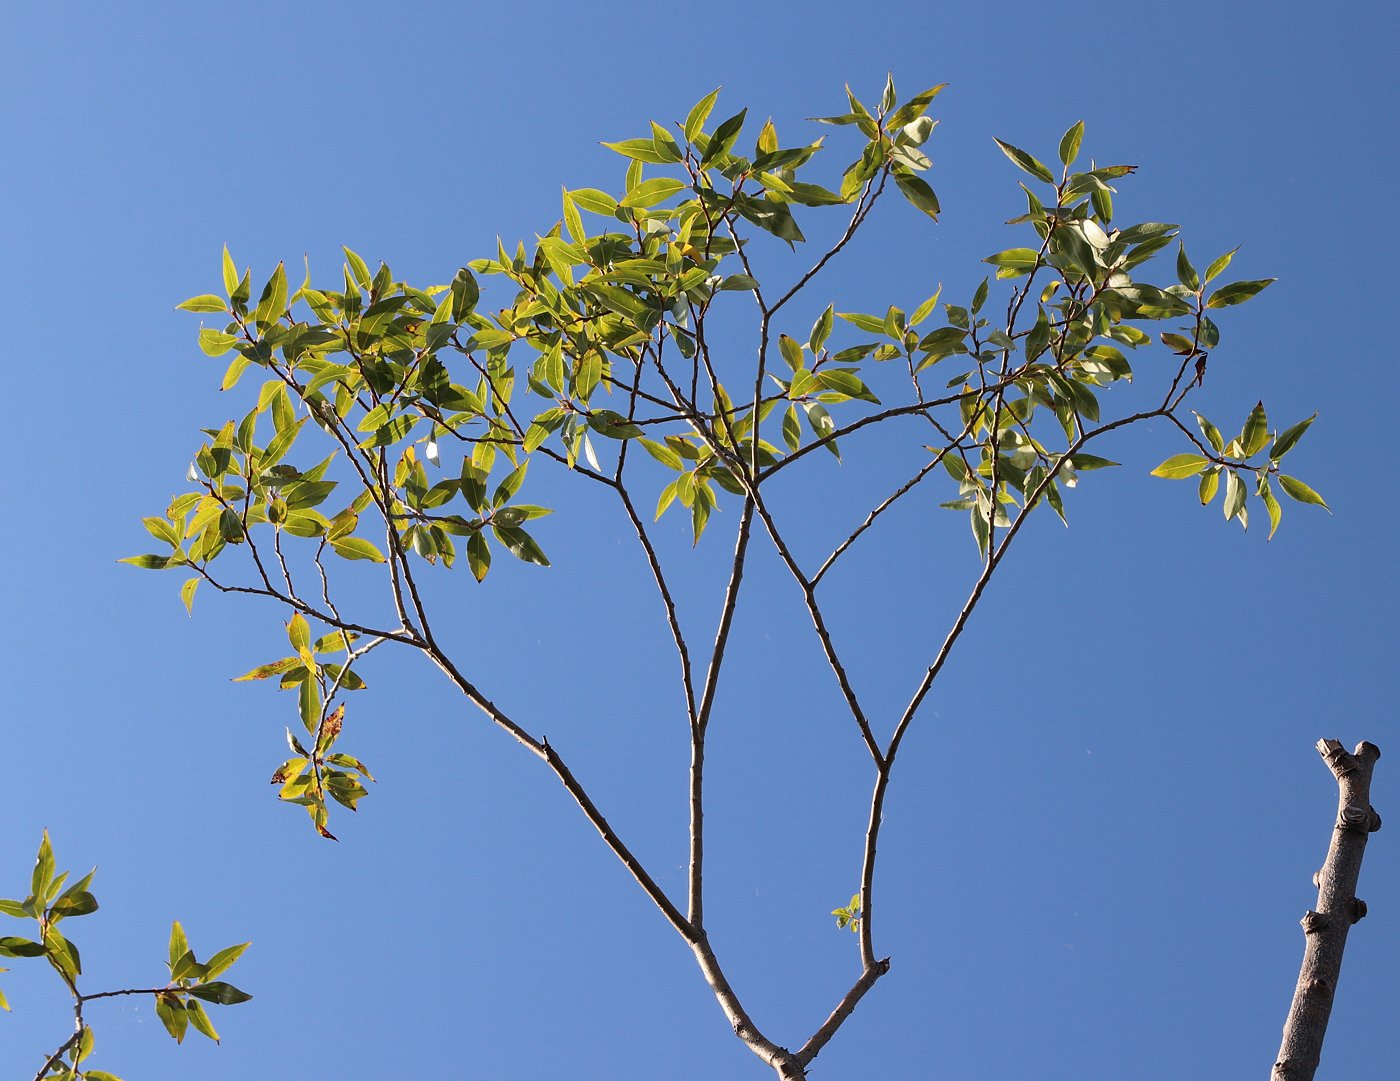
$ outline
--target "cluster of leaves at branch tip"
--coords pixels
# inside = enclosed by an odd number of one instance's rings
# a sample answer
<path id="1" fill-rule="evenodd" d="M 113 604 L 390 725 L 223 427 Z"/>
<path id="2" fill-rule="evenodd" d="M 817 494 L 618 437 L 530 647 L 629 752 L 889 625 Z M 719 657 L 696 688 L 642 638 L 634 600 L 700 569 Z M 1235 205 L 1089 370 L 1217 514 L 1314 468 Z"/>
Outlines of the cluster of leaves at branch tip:
<path id="1" fill-rule="evenodd" d="M 835 917 L 838 929 L 849 929 L 853 932 L 859 931 L 861 919 L 861 897 L 859 892 L 852 896 L 848 905 L 832 910 L 831 915 Z"/>
<path id="2" fill-rule="evenodd" d="M 344 729 L 345 705 L 334 701 L 339 693 L 365 689 L 365 681 L 350 667 L 358 634 L 335 630 L 312 642 L 309 622 L 298 611 L 287 624 L 287 635 L 294 654 L 259 666 L 236 678 L 236 682 L 279 678 L 279 689 L 297 691 L 299 715 L 311 749 L 287 727 L 286 740 L 293 755 L 276 768 L 270 782 L 280 786 L 279 799 L 305 807 L 318 833 L 329 839 L 335 839 L 327 828 L 328 815 L 327 796 L 353 812 L 359 799 L 368 794 L 361 779 L 375 780 L 360 759 L 332 749 Z M 348 654 L 346 661 L 323 660 Z"/>
<path id="3" fill-rule="evenodd" d="M 1282 508 L 1272 486 L 1275 481 L 1285 494 L 1297 502 L 1321 506 L 1331 511 L 1322 497 L 1306 483 L 1281 471 L 1280 464 L 1284 456 L 1296 445 L 1315 418 L 1315 414 L 1271 437 L 1264 405 L 1260 401 L 1249 414 L 1239 435 L 1227 443 L 1218 428 L 1200 413 L 1194 415 L 1206 444 L 1197 443 L 1200 453 L 1184 453 L 1173 455 L 1152 471 L 1153 475 L 1170 479 L 1198 478 L 1200 503 L 1204 506 L 1212 501 L 1225 477 L 1223 509 L 1226 520 L 1238 520 L 1243 528 L 1248 528 L 1248 481 L 1252 480 L 1254 494 L 1264 504 L 1270 523 L 1268 538 L 1272 538 L 1282 519 Z"/>
<path id="4" fill-rule="evenodd" d="M 1239 281 L 1205 291 L 1234 253 L 1216 259 L 1202 280 L 1180 249 L 1176 281 L 1159 287 L 1140 279 L 1143 266 L 1178 237 L 1175 224 L 1113 225 L 1115 182 L 1135 171 L 1127 164 L 1076 169 L 1085 127 L 1078 122 L 1061 139 L 1059 176 L 1031 154 L 999 139 L 1000 150 L 1039 187 L 1021 184 L 1027 210 L 1010 224 L 1031 230 L 1035 245 L 998 251 L 967 304 L 943 302 L 941 288 L 916 305 L 867 315 L 828 304 L 809 331 L 774 326 L 754 373 L 727 385 L 704 331 L 714 310 L 757 303 L 765 329 L 831 254 L 775 301 L 755 266 L 764 233 L 791 248 L 806 239 L 799 222 L 839 206 L 853 235 L 890 182 L 930 222 L 940 214 L 924 147 L 938 123 L 925 114 L 943 86 L 929 88 L 900 105 L 892 78 L 873 109 L 847 88 L 848 112 L 816 119 L 861 137 L 859 151 L 829 188 L 809 178 L 826 150 L 823 139 L 784 146 L 771 119 L 759 128 L 751 152 L 739 149 L 747 111 L 710 125 L 719 91 L 706 95 L 676 127 L 605 144 L 628 161 L 621 192 L 565 187 L 560 219 L 536 239 L 469 262 L 448 283 L 417 288 L 347 248 L 340 282 L 313 286 L 310 270 L 294 292 L 280 263 L 252 302 L 251 274 L 222 253 L 223 293 L 194 296 L 178 307 L 221 318 L 198 335 L 209 357 L 231 356 L 221 387 L 231 393 L 250 372 L 263 377 L 249 412 L 206 431 L 187 474 L 192 487 L 143 524 L 165 550 L 125 560 L 143 568 L 188 571 L 181 595 L 188 609 L 201 582 L 226 590 L 221 561 L 238 552 L 262 593 L 289 606 L 294 654 L 246 675 L 297 690 L 305 740 L 288 735 L 293 754 L 273 775 L 283 799 L 303 805 L 325 837 L 329 798 L 353 809 L 370 774 L 354 757 L 328 751 L 345 721 L 337 693 L 360 689 L 357 650 L 331 601 L 334 560 L 377 566 L 396 584 L 417 561 L 450 570 L 462 549 L 473 578 L 485 579 L 499 550 L 531 565 L 550 563 L 533 532 L 549 509 L 519 500 L 531 460 L 541 458 L 621 491 L 637 477 L 655 485 L 657 519 L 678 503 L 695 544 L 726 499 L 751 500 L 768 480 L 820 447 L 840 459 L 842 443 L 872 424 L 909 417 L 930 422 L 929 471 L 945 470 L 957 492 L 941 505 L 967 515 L 980 558 L 987 562 L 1023 515 L 1045 504 L 1065 520 L 1064 494 L 1085 472 L 1118 464 L 1087 449 L 1094 440 L 1149 415 L 1173 420 L 1221 339 L 1211 313 L 1254 297 L 1270 281 Z M 1278 523 L 1270 478 L 1301 427 L 1275 438 L 1268 466 L 1250 466 L 1265 425 L 1261 408 L 1232 445 L 1198 443 L 1196 472 L 1227 476 L 1227 516 L 1245 520 L 1242 475 L 1256 474 L 1256 491 Z M 1163 323 L 1170 385 L 1159 409 L 1114 420 L 1101 419 L 1100 393 L 1135 374 L 1126 354 L 1155 343 L 1139 324 Z M 987 315 L 993 284 L 1009 289 L 1003 321 Z M 1279 474 L 1285 495 L 1321 503 L 1307 486 Z M 499 307 L 485 303 L 479 278 L 500 282 Z M 331 629 L 312 650 L 307 616 Z M 320 602 L 292 585 L 310 577 Z M 333 639 L 344 661 L 320 659 Z M 938 364 L 945 392 L 926 385 Z M 317 432 L 324 446 L 297 459 Z M 640 464 L 634 444 L 661 468 Z"/>
<path id="5" fill-rule="evenodd" d="M 0 936 L 0 957 L 44 957 L 73 998 L 79 1030 L 50 1057 L 39 1081 L 120 1081 L 113 1074 L 81 1065 L 93 1054 L 94 1034 L 83 1018 L 82 1005 L 95 999 L 134 994 L 152 996 L 157 1014 L 170 1035 L 180 1042 L 190 1027 L 217 1043 L 219 1036 L 201 1002 L 227 1006 L 250 1000 L 251 996 L 218 978 L 236 962 L 250 944 L 245 943 L 220 950 L 203 963 L 197 960 L 178 921 L 173 924 L 169 944 L 169 980 L 163 987 L 82 994 L 77 985 L 83 969 L 78 948 L 57 926 L 64 920 L 89 915 L 100 907 L 90 888 L 96 870 L 68 885 L 69 872 L 58 872 L 48 832 L 44 832 L 31 876 L 30 891 L 23 901 L 0 899 L 0 914 L 37 923 L 36 937 Z M 4 995 L 0 992 L 0 1008 L 11 1009 Z"/>

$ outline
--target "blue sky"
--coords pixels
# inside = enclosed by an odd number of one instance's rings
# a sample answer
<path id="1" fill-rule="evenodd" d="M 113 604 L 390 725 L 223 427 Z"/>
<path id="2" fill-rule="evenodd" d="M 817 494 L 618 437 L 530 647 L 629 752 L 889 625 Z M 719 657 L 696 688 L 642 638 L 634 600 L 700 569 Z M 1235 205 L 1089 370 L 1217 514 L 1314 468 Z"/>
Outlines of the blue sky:
<path id="1" fill-rule="evenodd" d="M 813 1078 L 1226 1078 L 1268 1069 L 1292 988 L 1336 790 L 1311 745 L 1322 736 L 1394 747 L 1396 522 L 1384 410 L 1397 392 L 1391 327 L 1395 153 L 1389 133 L 1397 19 L 1379 3 L 1264 11 L 1252 5 L 765 5 L 718 2 L 688 12 L 641 4 L 347 4 L 51 5 L 11 13 L 0 83 L 7 168 L 0 282 L 11 384 L 0 535 L 4 566 L 0 896 L 21 895 L 41 829 L 50 829 L 62 867 L 97 867 L 101 912 L 72 926 L 93 989 L 160 980 L 170 919 L 182 919 L 198 952 L 253 939 L 232 977 L 255 1001 L 215 1013 L 224 1045 L 171 1044 L 145 1002 L 94 1004 L 98 1064 L 128 1080 L 387 1077 L 689 1079 L 766 1075 L 729 1033 L 691 958 L 542 767 L 473 712 L 424 664 L 376 653 L 347 738 L 382 781 L 329 845 L 267 787 L 293 703 L 228 678 L 283 654 L 279 612 L 202 594 L 189 620 L 175 595 L 180 582 L 114 562 L 148 546 L 139 519 L 164 507 L 205 427 L 233 416 L 179 300 L 218 288 L 221 245 L 265 276 L 280 258 L 334 278 L 342 243 L 417 283 L 445 282 L 461 263 L 553 225 L 562 185 L 620 189 L 622 160 L 598 145 L 677 120 L 709 89 L 796 140 L 806 117 L 844 111 L 844 82 L 873 99 L 891 70 L 904 94 L 947 81 L 930 150 L 944 220 L 935 228 L 893 200 L 800 314 L 915 304 L 941 282 L 950 300 L 971 294 L 982 257 L 1020 241 L 1001 223 L 1024 207 L 994 135 L 1050 158 L 1067 125 L 1086 121 L 1086 154 L 1140 166 L 1119 190 L 1122 219 L 1177 221 L 1198 264 L 1242 243 L 1230 276 L 1280 281 L 1227 319 L 1198 407 L 1227 428 L 1262 397 L 1276 426 L 1321 413 L 1290 461 L 1335 513 L 1289 504 L 1278 536 L 1241 530 L 1147 470 L 1182 447 L 1164 425 L 1131 436 L 1070 500 L 1071 529 L 1041 522 L 1004 567 L 908 741 L 886 813 L 877 950 L 895 966 L 816 1062 Z M 711 933 L 755 1019 L 778 1043 L 801 1043 L 857 973 L 854 943 L 826 914 L 853 892 L 869 779 L 789 582 L 763 557 L 741 608 L 711 743 Z M 683 888 L 685 735 L 660 622 L 620 522 L 541 469 L 539 499 L 560 508 L 537 532 L 555 567 L 499 566 L 480 588 L 463 573 L 430 576 L 471 671 L 498 702 L 556 743 L 666 889 Z M 858 686 L 884 711 L 904 699 L 977 568 L 965 522 L 924 501 L 831 585 Z M 1359 889 L 1372 914 L 1353 931 L 1321 1076 L 1371 1077 L 1400 1055 L 1392 1014 L 1400 962 L 1400 861 L 1389 829 L 1373 838 Z M 15 1011 L 0 1018 L 0 1075 L 26 1078 L 70 1024 L 51 975 L 17 961 L 0 979 Z M 859 515 L 860 484 L 879 465 L 854 447 L 784 495 L 783 512 L 811 525 L 811 546 Z M 697 628 L 711 621 L 736 509 L 728 508 L 692 558 L 679 520 L 662 529 L 667 556 L 689 561 L 680 607 Z M 1395 812 L 1392 762 L 1377 766 L 1376 808 Z"/>

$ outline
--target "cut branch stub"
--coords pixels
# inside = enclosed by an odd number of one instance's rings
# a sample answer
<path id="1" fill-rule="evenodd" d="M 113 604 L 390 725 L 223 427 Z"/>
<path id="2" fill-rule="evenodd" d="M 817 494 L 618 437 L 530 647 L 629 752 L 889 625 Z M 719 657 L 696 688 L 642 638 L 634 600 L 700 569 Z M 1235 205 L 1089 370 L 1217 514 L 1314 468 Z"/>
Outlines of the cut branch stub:
<path id="1" fill-rule="evenodd" d="M 1272 1072 L 1272 1081 L 1312 1081 L 1317 1069 L 1339 975 L 1347 934 L 1351 926 L 1365 915 L 1367 906 L 1354 895 L 1367 839 L 1380 825 L 1380 817 L 1370 805 L 1370 784 L 1374 765 L 1381 753 L 1373 743 L 1361 742 L 1350 755 L 1337 740 L 1322 740 L 1315 746 L 1339 783 L 1339 807 L 1325 864 L 1312 878 L 1319 891 L 1316 910 L 1307 912 L 1301 921 L 1305 935 L 1305 951 L 1298 982 L 1284 1029 L 1280 1051 Z"/>

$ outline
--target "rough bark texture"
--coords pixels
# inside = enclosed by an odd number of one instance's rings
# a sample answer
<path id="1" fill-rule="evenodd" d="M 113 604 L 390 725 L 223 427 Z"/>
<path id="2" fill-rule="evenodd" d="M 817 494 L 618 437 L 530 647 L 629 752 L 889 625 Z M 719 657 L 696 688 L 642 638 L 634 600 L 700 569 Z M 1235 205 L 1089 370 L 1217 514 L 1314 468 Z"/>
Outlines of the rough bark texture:
<path id="1" fill-rule="evenodd" d="M 1375 745 L 1362 741 L 1350 755 L 1339 741 L 1320 740 L 1316 747 L 1339 784 L 1339 810 L 1325 864 L 1313 878 L 1319 892 L 1316 911 L 1309 911 L 1301 921 L 1305 935 L 1305 952 L 1292 1004 L 1284 1026 L 1282 1044 L 1271 1074 L 1272 1081 L 1311 1081 L 1315 1075 L 1339 977 L 1344 947 L 1350 926 L 1366 914 L 1366 905 L 1354 896 L 1368 835 L 1381 827 L 1380 817 L 1370 805 L 1369 792 L 1374 764 L 1381 752 Z"/>

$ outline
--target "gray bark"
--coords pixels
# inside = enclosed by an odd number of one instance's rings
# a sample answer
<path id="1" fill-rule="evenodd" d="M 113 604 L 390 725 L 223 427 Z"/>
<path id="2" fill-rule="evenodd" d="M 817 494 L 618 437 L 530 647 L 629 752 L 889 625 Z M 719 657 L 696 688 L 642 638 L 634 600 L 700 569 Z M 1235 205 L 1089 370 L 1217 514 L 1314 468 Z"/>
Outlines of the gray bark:
<path id="1" fill-rule="evenodd" d="M 1381 752 L 1373 743 L 1361 742 L 1350 755 L 1337 740 L 1320 740 L 1316 747 L 1339 784 L 1339 809 L 1325 863 L 1313 880 L 1319 891 L 1316 911 L 1308 911 L 1301 921 L 1305 936 L 1305 952 L 1294 997 L 1284 1026 L 1282 1044 L 1271 1074 L 1271 1081 L 1312 1081 L 1316 1072 L 1338 982 L 1348 929 L 1366 914 L 1366 905 L 1354 895 L 1369 833 L 1379 830 L 1382 821 L 1370 803 L 1370 786 L 1374 764 Z"/>

